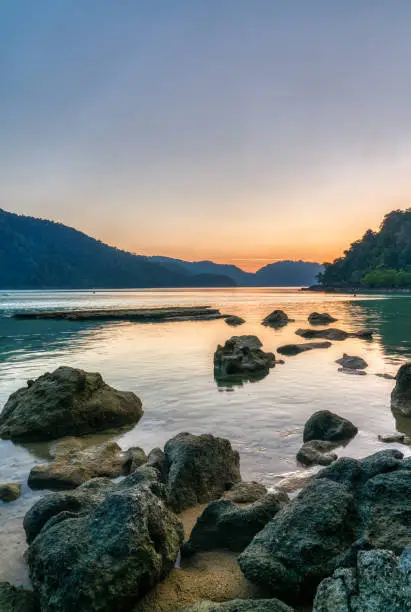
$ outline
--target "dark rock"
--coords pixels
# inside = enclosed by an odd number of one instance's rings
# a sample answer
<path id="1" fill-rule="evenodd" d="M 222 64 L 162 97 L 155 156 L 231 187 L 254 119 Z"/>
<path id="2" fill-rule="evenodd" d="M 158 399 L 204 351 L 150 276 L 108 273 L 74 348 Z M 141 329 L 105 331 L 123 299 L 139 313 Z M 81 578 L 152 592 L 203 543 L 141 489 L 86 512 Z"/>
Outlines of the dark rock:
<path id="1" fill-rule="evenodd" d="M 335 361 L 340 365 L 341 365 L 343 369 L 356 370 L 362 370 L 368 367 L 368 365 L 366 361 L 360 357 L 354 356 L 349 356 L 348 354 L 344 353 L 343 357 Z"/>
<path id="2" fill-rule="evenodd" d="M 132 473 L 147 462 L 148 458 L 146 454 L 142 448 L 138 447 L 130 447 L 127 451 L 123 452 L 123 457 L 125 461 L 123 468 L 123 473 L 126 475 Z M 108 474 L 100 474 L 105 476 Z"/>
<path id="3" fill-rule="evenodd" d="M 338 320 L 330 315 L 331 314 L 326 313 L 322 313 L 314 312 L 309 315 L 308 320 L 312 325 L 325 325 L 336 321 Z"/>
<path id="4" fill-rule="evenodd" d="M 336 570 L 331 578 L 327 578 L 321 582 L 318 588 L 314 603 L 313 612 L 404 612 L 411 609 L 411 549 L 407 548 L 398 560 L 390 550 L 359 551 L 356 567 Z"/>
<path id="5" fill-rule="evenodd" d="M 143 414 L 140 400 L 134 393 L 118 391 L 105 383 L 100 374 L 67 367 L 60 367 L 52 373 L 47 373 L 41 376 L 30 385 L 17 391 L 10 396 L 0 416 L 0 437 L 5 439 L 20 440 L 47 440 L 69 435 L 80 435 L 120 426 L 137 423 Z"/>
<path id="6" fill-rule="evenodd" d="M 344 374 L 358 376 L 366 376 L 367 374 L 368 373 L 363 370 L 360 370 L 347 368 L 341 367 L 342 368 L 338 368 L 338 371 L 343 373 Z"/>
<path id="7" fill-rule="evenodd" d="M 375 376 L 389 380 L 396 380 L 396 376 L 391 374 L 385 373 L 376 373 Z"/>
<path id="8" fill-rule="evenodd" d="M 293 612 L 292 608 L 277 599 L 264 599 L 242 600 L 239 599 L 220 603 L 208 601 L 200 601 L 188 607 L 181 608 L 181 612 Z"/>
<path id="9" fill-rule="evenodd" d="M 186 556 L 202 551 L 217 549 L 229 549 L 235 552 L 241 552 L 250 543 L 253 538 L 289 500 L 287 495 L 283 493 L 266 495 L 247 507 L 240 507 L 228 500 L 222 499 L 209 504 L 198 519 L 192 531 L 190 538 L 184 545 L 182 553 Z"/>
<path id="10" fill-rule="evenodd" d="M 225 342 L 224 348 L 219 344 L 214 355 L 214 375 L 216 379 L 224 379 L 241 376 L 248 377 L 259 376 L 268 374 L 270 368 L 274 367 L 276 362 L 274 354 L 270 352 L 264 352 L 261 348 L 261 341 L 255 336 L 234 336 Z"/>
<path id="11" fill-rule="evenodd" d="M 226 324 L 230 325 L 231 326 L 238 326 L 244 324 L 246 321 L 242 318 L 238 316 L 234 315 L 228 315 L 230 316 L 226 316 L 224 320 L 225 320 Z"/>
<path id="12" fill-rule="evenodd" d="M 251 503 L 256 501 L 262 497 L 268 492 L 265 486 L 255 481 L 250 482 L 240 482 L 236 484 L 229 490 L 224 493 L 223 498 L 227 499 L 236 503 Z"/>
<path id="13" fill-rule="evenodd" d="M 298 329 L 295 333 L 300 336 L 304 338 L 310 339 L 319 338 L 324 338 L 329 340 L 342 341 L 348 338 L 353 337 L 364 339 L 371 339 L 373 335 L 373 332 L 369 330 L 362 330 L 355 332 L 348 332 L 335 328 L 329 328 L 327 329 L 318 330 L 314 329 Z"/>
<path id="14" fill-rule="evenodd" d="M 396 384 L 392 392 L 391 399 L 391 405 L 394 412 L 397 412 L 401 415 L 411 417 L 411 361 L 402 365 L 399 370 L 396 377 Z"/>
<path id="15" fill-rule="evenodd" d="M 321 440 L 335 442 L 340 442 L 347 441 L 354 437 L 358 431 L 357 427 L 348 420 L 338 415 L 327 410 L 322 410 L 315 413 L 309 418 L 304 427 L 303 439 L 305 443 L 312 440 Z"/>
<path id="16" fill-rule="evenodd" d="M 324 342 L 316 342 L 300 344 L 291 344 L 285 345 L 278 347 L 277 352 L 280 354 L 291 356 L 315 349 L 324 349 L 328 348 L 332 346 L 331 342 L 326 341 Z"/>
<path id="17" fill-rule="evenodd" d="M 4 502 L 10 502 L 14 501 L 20 497 L 21 491 L 21 485 L 17 483 L 0 483 L 0 500 Z"/>
<path id="18" fill-rule="evenodd" d="M 180 433 L 166 443 L 164 450 L 168 466 L 167 497 L 168 503 L 175 512 L 180 512 L 186 508 L 217 499 L 228 489 L 241 480 L 239 468 L 239 457 L 238 452 L 233 450 L 228 440 L 210 435 L 203 435 L 197 436 L 187 433 Z"/>
<path id="19" fill-rule="evenodd" d="M 168 474 L 168 466 L 166 458 L 164 453 L 161 448 L 155 448 L 150 451 L 147 460 L 147 465 L 152 467 L 156 469 L 159 473 L 161 482 L 166 482 Z"/>
<path id="20" fill-rule="evenodd" d="M 311 440 L 311 441 L 304 443 L 297 454 L 297 461 L 307 466 L 314 465 L 328 465 L 338 458 L 335 453 L 331 452 L 335 447 L 335 443 L 327 441 L 317 440 Z"/>
<path id="21" fill-rule="evenodd" d="M 379 440 L 385 443 L 403 443 L 405 439 L 405 434 L 397 432 L 395 432 L 390 434 L 378 435 L 378 440 Z"/>
<path id="22" fill-rule="evenodd" d="M 285 312 L 281 310 L 275 310 L 263 319 L 262 324 L 266 326 L 277 327 L 281 327 L 286 325 L 290 322 L 293 322 L 294 320 L 289 318 Z"/>
<path id="23" fill-rule="evenodd" d="M 18 588 L 6 582 L 0 582 L 0 608 L 1 612 L 39 612 L 38 602 L 34 592 L 22 588 Z"/>

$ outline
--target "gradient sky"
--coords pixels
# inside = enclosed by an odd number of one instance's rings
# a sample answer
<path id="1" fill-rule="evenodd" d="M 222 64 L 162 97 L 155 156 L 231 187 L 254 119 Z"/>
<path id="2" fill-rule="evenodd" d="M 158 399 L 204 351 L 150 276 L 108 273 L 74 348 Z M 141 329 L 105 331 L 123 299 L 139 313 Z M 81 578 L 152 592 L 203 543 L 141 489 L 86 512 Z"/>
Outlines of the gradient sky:
<path id="1" fill-rule="evenodd" d="M 411 1 L 405 0 L 123 0 L 0 0 L 0 207 L 10 211 L 60 220 L 107 242 L 138 253 L 232 262 L 251 270 L 276 259 L 297 258 L 322 261 L 332 259 L 369 227 L 376 227 L 386 211 L 411 205 Z"/>

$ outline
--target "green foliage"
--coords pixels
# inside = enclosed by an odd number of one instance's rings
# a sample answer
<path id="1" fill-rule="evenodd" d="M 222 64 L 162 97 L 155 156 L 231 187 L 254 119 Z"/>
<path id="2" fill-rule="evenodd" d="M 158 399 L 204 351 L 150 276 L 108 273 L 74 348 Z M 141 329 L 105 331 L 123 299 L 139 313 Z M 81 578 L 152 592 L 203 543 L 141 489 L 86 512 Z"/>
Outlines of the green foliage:
<path id="1" fill-rule="evenodd" d="M 411 208 L 404 211 L 396 210 L 391 212 L 385 216 L 378 232 L 368 230 L 361 239 L 352 243 L 349 249 L 344 252 L 344 256 L 337 259 L 332 263 L 324 263 L 324 271 L 319 277 L 319 282 L 327 287 L 349 287 L 363 285 L 369 287 L 385 287 L 390 288 L 411 286 Z"/>

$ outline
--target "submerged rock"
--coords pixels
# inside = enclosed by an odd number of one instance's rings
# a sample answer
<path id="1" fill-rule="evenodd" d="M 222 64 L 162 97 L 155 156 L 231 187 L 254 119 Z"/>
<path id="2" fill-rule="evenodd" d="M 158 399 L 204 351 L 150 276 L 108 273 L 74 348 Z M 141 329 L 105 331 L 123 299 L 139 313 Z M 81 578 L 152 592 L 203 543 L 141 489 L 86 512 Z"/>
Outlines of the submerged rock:
<path id="1" fill-rule="evenodd" d="M 311 440 L 311 441 L 304 443 L 296 455 L 297 461 L 307 466 L 316 465 L 320 465 L 327 466 L 338 458 L 336 453 L 331 452 L 337 445 L 333 442 L 318 440 Z"/>
<path id="2" fill-rule="evenodd" d="M 4 502 L 10 502 L 14 501 L 20 497 L 21 493 L 21 484 L 15 483 L 0 483 L 0 500 Z"/>
<path id="3" fill-rule="evenodd" d="M 398 560 L 390 550 L 359 551 L 355 567 L 336 570 L 332 576 L 322 581 L 318 588 L 314 603 L 313 612 L 404 612 L 411 609 L 411 548 L 407 548 Z"/>
<path id="4" fill-rule="evenodd" d="M 290 344 L 282 346 L 277 348 L 277 353 L 292 356 L 308 351 L 315 349 L 324 349 L 328 348 L 332 346 L 331 342 L 327 341 L 322 342 L 317 342 L 298 344 Z"/>
<path id="5" fill-rule="evenodd" d="M 60 367 L 53 372 L 44 374 L 34 381 L 29 381 L 28 386 L 20 389 L 10 396 L 0 416 L 0 437 L 5 439 L 20 440 L 47 440 L 69 435 L 80 435 L 120 426 L 137 423 L 143 414 L 141 401 L 134 393 L 118 391 L 105 383 L 100 374 L 67 367 Z"/>
<path id="6" fill-rule="evenodd" d="M 229 490 L 224 493 L 223 498 L 227 499 L 236 503 L 251 503 L 256 501 L 262 497 L 267 493 L 266 487 L 260 483 L 253 481 L 249 482 L 240 482 L 236 484 Z"/>
<path id="7" fill-rule="evenodd" d="M 355 332 L 348 332 L 335 328 L 329 328 L 325 329 L 318 330 L 314 329 L 298 329 L 295 333 L 300 336 L 304 338 L 310 339 L 319 338 L 324 338 L 329 340 L 342 341 L 348 338 L 353 337 L 364 339 L 372 339 L 373 333 L 371 330 L 362 330 Z"/>
<path id="8" fill-rule="evenodd" d="M 290 322 L 293 322 L 294 320 L 289 318 L 285 312 L 281 310 L 275 310 L 263 319 L 262 324 L 266 326 L 277 327 L 281 327 L 286 325 Z"/>
<path id="9" fill-rule="evenodd" d="M 253 599 L 251 600 L 234 600 L 220 603 L 208 601 L 201 601 L 191 606 L 182 608 L 180 612 L 293 612 L 292 608 L 277 599 Z"/>
<path id="10" fill-rule="evenodd" d="M 244 324 L 246 321 L 242 318 L 238 316 L 234 315 L 228 315 L 230 316 L 226 316 L 224 320 L 225 320 L 226 324 L 230 325 L 231 326 L 238 326 Z"/>
<path id="11" fill-rule="evenodd" d="M 233 450 L 228 440 L 210 435 L 202 435 L 196 436 L 189 433 L 180 433 L 165 444 L 164 452 L 168 466 L 167 495 L 168 504 L 176 512 L 180 512 L 186 508 L 217 499 L 228 489 L 241 480 L 239 465 L 239 453 Z"/>
<path id="12" fill-rule="evenodd" d="M 338 320 L 330 315 L 331 314 L 326 313 L 322 313 L 314 312 L 309 315 L 308 320 L 312 325 L 322 325 L 329 324 L 336 321 Z"/>
<path id="13" fill-rule="evenodd" d="M 214 374 L 215 378 L 220 380 L 229 379 L 233 377 L 244 377 L 263 376 L 269 373 L 270 368 L 274 367 L 276 362 L 274 354 L 270 352 L 265 352 L 260 348 L 262 345 L 259 339 L 255 336 L 234 336 L 225 342 L 224 346 L 218 345 L 217 349 L 214 355 Z"/>
<path id="14" fill-rule="evenodd" d="M 0 582 L 0 608 L 1 612 L 39 612 L 38 602 L 34 592 L 22 588 L 18 588 L 6 582 Z"/>
<path id="15" fill-rule="evenodd" d="M 348 441 L 356 435 L 358 431 L 357 427 L 347 419 L 327 410 L 322 410 L 313 414 L 307 421 L 304 428 L 303 438 L 304 442 L 308 442 L 312 440 L 321 440 L 335 442 L 341 442 Z"/>
<path id="16" fill-rule="evenodd" d="M 397 432 L 393 432 L 395 433 L 386 434 L 382 434 L 378 435 L 378 440 L 379 440 L 385 443 L 404 443 L 405 438 L 406 438 L 405 434 Z"/>
<path id="17" fill-rule="evenodd" d="M 266 495 L 247 507 L 240 507 L 228 500 L 222 499 L 209 504 L 198 519 L 192 531 L 190 538 L 184 545 L 182 551 L 183 555 L 187 556 L 201 551 L 217 549 L 227 549 L 237 552 L 241 552 L 250 543 L 253 538 L 289 500 L 285 493 L 279 493 Z"/>
<path id="18" fill-rule="evenodd" d="M 360 357 L 356 356 L 349 356 L 348 354 L 344 353 L 343 357 L 335 361 L 340 365 L 341 365 L 343 369 L 356 370 L 362 370 L 368 367 L 368 365 L 366 361 Z"/>
<path id="19" fill-rule="evenodd" d="M 402 365 L 399 370 L 396 377 L 396 384 L 391 395 L 391 404 L 393 411 L 398 413 L 404 416 L 411 417 L 411 361 Z"/>

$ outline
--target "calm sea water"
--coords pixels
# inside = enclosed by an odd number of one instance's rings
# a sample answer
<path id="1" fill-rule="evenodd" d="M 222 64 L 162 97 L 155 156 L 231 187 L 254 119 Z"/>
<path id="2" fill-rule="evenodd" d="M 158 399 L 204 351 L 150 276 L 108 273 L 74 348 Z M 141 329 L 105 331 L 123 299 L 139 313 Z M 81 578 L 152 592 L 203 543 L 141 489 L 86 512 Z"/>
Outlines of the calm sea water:
<path id="1" fill-rule="evenodd" d="M 398 430 L 411 434 L 411 419 L 396 423 L 390 409 L 390 395 L 394 382 L 376 377 L 376 373 L 395 374 L 399 366 L 411 356 L 411 298 L 400 296 L 354 296 L 311 294 L 292 289 L 230 289 L 70 292 L 3 292 L 0 296 L 0 408 L 4 405 L 9 395 L 32 378 L 64 365 L 100 372 L 108 383 L 120 389 L 133 391 L 142 398 L 145 414 L 139 424 L 127 433 L 112 437 L 124 448 L 134 445 L 142 446 L 147 452 L 155 446 L 161 446 L 177 432 L 210 433 L 229 438 L 240 453 L 243 477 L 274 485 L 277 475 L 297 469 L 295 455 L 302 442 L 302 429 L 307 418 L 316 410 L 329 409 L 351 419 L 359 428 L 359 435 L 338 454 L 360 457 L 382 448 L 395 447 L 408 451 L 406 446 L 380 444 L 378 434 Z M 314 310 L 328 312 L 339 319 L 335 326 L 351 331 L 369 326 L 376 331 L 373 342 L 354 339 L 334 343 L 330 349 L 313 351 L 294 357 L 288 357 L 284 365 L 275 367 L 264 380 L 239 386 L 221 387 L 214 380 L 212 362 L 216 346 L 235 334 L 257 334 L 266 350 L 275 351 L 276 347 L 289 342 L 302 341 L 294 332 L 298 327 L 308 327 L 307 316 Z M 32 466 L 49 458 L 49 444 L 29 445 L 0 441 L 0 482 L 23 482 L 23 494 L 19 500 L 7 505 L 0 502 L 0 579 L 25 584 L 27 579 L 23 555 L 25 547 L 21 521 L 26 511 L 42 493 L 30 491 L 25 482 Z M 223 312 L 242 316 L 248 323 L 238 328 L 229 328 L 223 320 L 150 324 L 123 322 L 96 323 L 57 321 L 18 321 L 10 317 L 11 313 L 40 309 L 158 306 L 207 304 L 218 307 Z M 338 372 L 336 361 L 344 352 L 361 356 L 369 363 L 368 376 L 351 376 Z M 264 327 L 259 322 L 275 308 L 284 309 L 295 321 L 279 331 Z M 99 435 L 89 443 L 107 439 Z"/>

